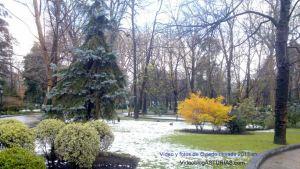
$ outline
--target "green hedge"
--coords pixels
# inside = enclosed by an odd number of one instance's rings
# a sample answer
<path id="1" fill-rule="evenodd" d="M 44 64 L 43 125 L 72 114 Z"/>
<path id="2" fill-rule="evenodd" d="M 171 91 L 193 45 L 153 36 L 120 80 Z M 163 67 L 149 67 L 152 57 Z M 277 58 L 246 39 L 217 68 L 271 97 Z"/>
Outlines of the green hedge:
<path id="1" fill-rule="evenodd" d="M 20 148 L 10 148 L 2 151 L 0 151 L 0 168 L 3 169 L 46 169 L 45 160 L 41 157 L 37 156 L 31 152 L 27 150 Z"/>

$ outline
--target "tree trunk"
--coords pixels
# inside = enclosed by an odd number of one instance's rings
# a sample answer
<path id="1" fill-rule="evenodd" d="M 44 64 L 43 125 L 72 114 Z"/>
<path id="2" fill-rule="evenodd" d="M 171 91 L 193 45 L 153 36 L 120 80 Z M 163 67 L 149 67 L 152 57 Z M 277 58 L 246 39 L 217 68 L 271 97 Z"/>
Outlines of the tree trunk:
<path id="1" fill-rule="evenodd" d="M 233 29 L 234 21 L 227 21 L 227 22 L 229 29 L 229 41 L 229 46 L 228 48 L 226 47 L 225 38 L 223 35 L 222 31 L 219 27 L 219 31 L 221 39 L 222 50 L 225 58 L 226 64 L 226 83 L 227 81 L 226 88 L 226 103 L 229 104 L 231 103 L 231 69 L 233 58 L 234 45 L 233 38 Z"/>
<path id="2" fill-rule="evenodd" d="M 227 75 L 226 79 L 227 81 L 226 91 L 227 89 L 226 95 L 226 99 L 228 104 L 232 103 L 231 102 L 231 64 L 229 63 L 228 62 L 226 67 L 227 67 L 226 69 Z"/>
<path id="3" fill-rule="evenodd" d="M 143 114 L 147 114 L 147 93 L 144 93 L 143 98 L 142 112 Z"/>
<path id="4" fill-rule="evenodd" d="M 58 65 L 59 55 L 59 31 L 61 19 L 60 20 L 61 10 L 61 0 L 56 0 L 54 5 L 55 7 L 54 13 L 55 17 L 55 21 L 53 29 L 53 37 L 52 41 L 51 56 L 51 63 L 55 64 L 56 66 Z M 52 77 L 52 86 L 55 86 L 57 82 L 57 77 L 55 76 L 56 77 Z M 49 6 L 47 7 L 49 8 Z M 49 10 L 51 9 L 47 9 Z"/>
<path id="5" fill-rule="evenodd" d="M 86 116 L 86 120 L 90 120 L 91 118 L 91 116 L 93 105 L 90 101 L 91 100 L 88 100 L 85 105 L 87 113 Z"/>
<path id="6" fill-rule="evenodd" d="M 246 73 L 246 91 L 245 98 L 249 98 L 250 90 L 250 79 L 251 81 L 250 77 L 251 79 L 250 75 L 250 71 L 251 67 L 250 66 L 251 59 L 250 57 L 251 53 L 250 38 L 248 41 L 249 45 L 248 43 L 249 46 L 248 47 L 247 64 Z"/>
<path id="7" fill-rule="evenodd" d="M 137 108 L 138 106 L 138 111 L 142 110 L 143 98 L 144 97 L 142 93 L 141 94 L 141 90 L 139 91 L 140 93 L 139 94 Z"/>
<path id="8" fill-rule="evenodd" d="M 227 63 L 226 67 L 227 69 L 227 103 L 230 104 L 231 104 L 231 97 L 232 99 L 231 92 L 231 69 L 233 58 L 234 46 L 233 35 L 234 37 L 233 32 L 233 27 L 234 23 L 233 21 L 231 22 L 227 22 L 229 27 L 229 32 L 230 36 L 229 43 L 230 43 L 229 50 L 228 58 L 226 59 Z"/>
<path id="9" fill-rule="evenodd" d="M 133 64 L 134 68 L 133 73 L 133 88 L 134 106 L 134 117 L 136 120 L 139 116 L 138 100 L 137 95 L 137 46 L 135 34 L 135 22 L 134 18 L 135 14 L 135 0 L 131 0 L 132 4 L 131 5 L 131 28 L 132 34 L 133 52 Z"/>
<path id="10" fill-rule="evenodd" d="M 190 83 L 191 91 L 192 93 L 196 92 L 195 85 L 195 72 L 196 74 L 195 65 L 195 48 L 193 45 L 192 50 L 192 61 L 191 65 L 192 63 L 191 72 L 191 78 Z"/>
<path id="11" fill-rule="evenodd" d="M 175 90 L 173 91 L 174 97 L 174 114 L 177 114 L 178 108 L 178 102 L 177 104 L 178 100 L 178 94 L 177 90 Z"/>
<path id="12" fill-rule="evenodd" d="M 150 40 L 149 44 L 148 49 L 146 52 L 146 58 L 144 70 L 142 78 L 142 82 L 140 94 L 140 97 L 143 98 L 145 94 L 145 89 L 148 79 L 148 67 L 152 54 L 154 41 L 156 28 L 157 21 L 157 17 L 161 9 L 163 0 L 161 0 L 160 3 L 159 9 L 157 10 L 155 15 L 153 24 L 152 29 Z M 143 112 L 143 109 L 142 110 Z"/>
<path id="13" fill-rule="evenodd" d="M 165 103 L 166 111 L 168 111 L 169 107 L 169 98 L 166 94 L 165 99 Z"/>
<path id="14" fill-rule="evenodd" d="M 275 125 L 274 144 L 286 144 L 286 134 L 287 112 L 288 89 L 289 83 L 289 61 L 287 55 L 287 44 L 289 28 L 289 13 L 291 4 L 291 0 L 281 0 L 280 13 L 278 24 L 276 27 L 276 45 L 275 49 L 276 53 L 277 71 L 276 83 L 275 106 Z"/>
<path id="15" fill-rule="evenodd" d="M 298 82 L 300 82 L 300 74 L 299 72 L 298 77 L 296 80 L 296 85 L 294 93 L 295 91 L 295 99 L 298 100 L 300 99 L 300 85 L 298 85 Z M 300 67 L 300 64 L 299 65 Z"/>
<path id="16" fill-rule="evenodd" d="M 9 90 L 10 88 L 10 94 L 12 95 L 13 94 L 14 84 L 13 74 L 13 70 L 11 60 L 10 61 L 10 67 L 9 65 L 10 69 L 10 85 Z"/>
<path id="17" fill-rule="evenodd" d="M 39 9 L 39 6 L 37 0 L 33 0 L 34 11 L 35 17 L 35 21 L 38 33 L 39 43 L 40 41 L 40 46 L 42 50 L 42 54 L 47 68 L 46 70 L 47 78 L 47 92 L 49 92 L 52 87 L 52 75 L 50 65 L 50 61 L 48 53 L 45 42 L 44 35 L 42 30 L 42 26 L 40 20 L 41 9 Z M 47 104 L 47 97 L 45 97 L 44 102 L 43 104 Z"/>
<path id="18" fill-rule="evenodd" d="M 100 119 L 100 100 L 98 95 L 95 100 L 95 113 L 94 118 L 96 119 Z"/>

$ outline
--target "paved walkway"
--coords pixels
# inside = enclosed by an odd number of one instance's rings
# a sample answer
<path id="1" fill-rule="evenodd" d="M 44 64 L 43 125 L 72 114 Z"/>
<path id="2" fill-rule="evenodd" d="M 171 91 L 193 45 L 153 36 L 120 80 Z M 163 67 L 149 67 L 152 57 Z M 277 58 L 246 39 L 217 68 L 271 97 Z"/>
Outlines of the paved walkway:
<path id="1" fill-rule="evenodd" d="M 20 121 L 26 124 L 30 127 L 33 127 L 39 123 L 42 119 L 42 114 L 38 113 L 32 113 L 30 114 L 25 115 L 21 115 L 5 116 L 1 116 L 0 119 L 15 119 Z"/>
<path id="2" fill-rule="evenodd" d="M 265 161 L 260 168 L 261 169 L 300 169 L 300 149 L 294 149 L 296 150 L 292 150 L 281 153 L 270 158 Z"/>

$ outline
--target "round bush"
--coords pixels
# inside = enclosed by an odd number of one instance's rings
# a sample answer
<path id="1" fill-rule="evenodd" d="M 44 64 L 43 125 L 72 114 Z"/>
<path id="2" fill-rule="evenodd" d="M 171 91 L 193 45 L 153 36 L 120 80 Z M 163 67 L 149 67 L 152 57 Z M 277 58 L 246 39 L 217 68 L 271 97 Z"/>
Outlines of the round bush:
<path id="1" fill-rule="evenodd" d="M 99 151 L 99 146 L 100 142 L 97 133 L 96 129 L 79 123 L 72 123 L 67 125 L 61 130 L 60 131 L 55 140 L 55 146 L 57 154 L 64 160 L 73 164 L 74 164 L 80 168 L 91 168 L 94 161 Z"/>
<path id="2" fill-rule="evenodd" d="M 54 146 L 54 142 L 56 137 L 59 132 L 65 125 L 65 123 L 60 120 L 54 119 L 48 119 L 41 121 L 36 127 L 35 129 L 36 133 L 36 137 L 40 144 L 42 144 L 42 146 L 50 145 L 51 147 Z"/>
<path id="3" fill-rule="evenodd" d="M 54 145 L 55 139 L 60 130 L 65 126 L 65 123 L 60 120 L 54 119 L 45 119 L 39 123 L 35 129 L 36 133 L 36 137 L 40 147 L 42 149 L 47 160 L 49 165 L 53 164 L 54 162 L 57 158 L 57 156 L 55 152 L 55 147 Z"/>
<path id="4" fill-rule="evenodd" d="M 37 156 L 31 152 L 25 149 L 19 148 L 11 148 L 0 151 L 0 168 L 3 169 L 46 169 L 46 167 L 44 159 L 41 157 Z"/>
<path id="5" fill-rule="evenodd" d="M 100 151 L 106 151 L 110 147 L 114 140 L 114 136 L 109 126 L 104 122 L 100 120 L 94 120 L 96 121 L 91 121 L 86 123 L 86 125 L 91 127 L 95 128 L 98 133 L 98 134 L 100 138 Z"/>
<path id="6" fill-rule="evenodd" d="M 1 120 L 0 125 L 0 144 L 5 147 L 7 148 L 16 147 L 20 147 L 25 148 L 29 150 L 33 150 L 34 148 L 34 141 L 35 135 L 34 137 L 34 132 L 24 124 L 18 121 L 14 120 Z"/>

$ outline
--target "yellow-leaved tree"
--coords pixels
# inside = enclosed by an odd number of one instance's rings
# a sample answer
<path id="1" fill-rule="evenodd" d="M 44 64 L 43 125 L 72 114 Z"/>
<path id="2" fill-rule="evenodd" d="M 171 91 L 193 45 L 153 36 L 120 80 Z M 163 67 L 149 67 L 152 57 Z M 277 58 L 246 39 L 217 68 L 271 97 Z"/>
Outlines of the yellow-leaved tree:
<path id="1" fill-rule="evenodd" d="M 187 121 L 195 125 L 197 130 L 198 130 L 199 126 L 202 131 L 203 127 L 206 122 L 208 122 L 219 128 L 227 122 L 232 118 L 229 114 L 231 110 L 231 106 L 227 106 L 223 104 L 222 103 L 222 102 L 224 98 L 221 96 L 217 98 L 211 98 L 205 97 L 195 93 L 191 93 L 188 98 L 187 97 L 184 101 L 180 102 L 178 106 L 179 114 L 181 116 Z"/>

